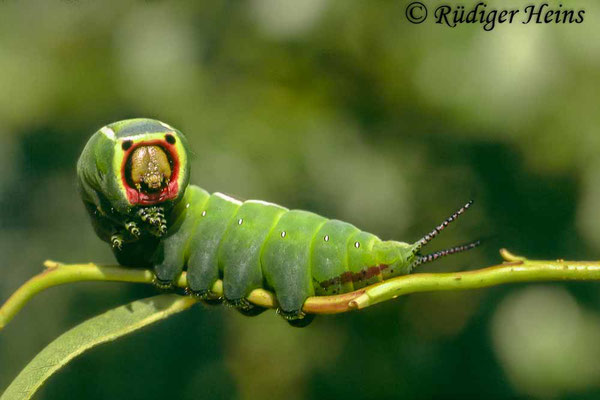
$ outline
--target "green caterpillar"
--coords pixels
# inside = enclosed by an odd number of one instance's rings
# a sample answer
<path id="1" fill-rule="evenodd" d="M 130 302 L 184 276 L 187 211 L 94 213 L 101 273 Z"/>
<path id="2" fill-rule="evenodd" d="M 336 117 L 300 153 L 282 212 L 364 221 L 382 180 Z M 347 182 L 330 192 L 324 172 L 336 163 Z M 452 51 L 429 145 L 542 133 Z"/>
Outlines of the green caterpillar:
<path id="1" fill-rule="evenodd" d="M 264 310 L 245 299 L 255 288 L 267 288 L 276 294 L 280 314 L 294 326 L 304 326 L 313 319 L 302 312 L 303 303 L 309 296 L 332 295 L 348 292 L 392 277 L 409 273 L 418 265 L 477 246 L 479 241 L 421 256 L 419 250 L 473 203 L 468 203 L 431 232 L 413 244 L 395 241 L 384 241 L 345 222 L 328 219 L 307 211 L 290 210 L 275 204 L 256 200 L 240 201 L 220 193 L 210 194 L 195 185 L 188 185 L 189 173 L 188 144 L 183 134 L 165 123 L 149 119 L 132 119 L 113 123 L 102 128 L 91 137 L 80 156 L 77 167 L 80 192 L 96 232 L 101 239 L 111 244 L 118 262 L 124 266 L 154 268 L 157 286 L 169 288 L 187 267 L 188 292 L 207 300 L 213 298 L 211 288 L 218 279 L 223 279 L 224 300 L 246 315 L 255 315 Z"/>

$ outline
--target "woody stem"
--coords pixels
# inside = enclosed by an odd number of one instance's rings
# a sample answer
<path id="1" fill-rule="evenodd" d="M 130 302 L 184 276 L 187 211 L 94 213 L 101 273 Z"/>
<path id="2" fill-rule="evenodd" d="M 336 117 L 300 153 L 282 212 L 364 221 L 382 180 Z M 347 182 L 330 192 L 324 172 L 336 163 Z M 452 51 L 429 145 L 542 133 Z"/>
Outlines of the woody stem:
<path id="1" fill-rule="evenodd" d="M 600 262 L 554 260 L 550 261 L 531 260 L 514 255 L 503 248 L 500 253 L 505 261 L 501 264 L 477 270 L 448 273 L 422 273 L 400 276 L 348 293 L 332 296 L 318 296 L 307 298 L 303 308 L 306 313 L 329 314 L 344 312 L 355 309 L 361 309 L 399 296 L 417 292 L 478 289 L 507 283 L 547 281 L 589 281 L 600 280 Z M 50 261 L 45 261 L 46 270 L 33 277 L 14 292 L 0 308 L 0 331 L 16 315 L 33 296 L 48 288 L 68 283 L 83 281 L 103 281 L 126 282 L 152 284 L 155 277 L 150 270 L 133 269 L 117 266 L 101 266 L 94 264 L 63 264 Z M 257 305 L 270 308 L 277 307 L 276 295 L 263 289 L 256 289 L 248 296 L 248 300 Z M 211 289 L 218 297 L 223 293 L 222 281 L 218 280 Z M 183 289 L 187 284 L 185 271 L 175 284 Z"/>

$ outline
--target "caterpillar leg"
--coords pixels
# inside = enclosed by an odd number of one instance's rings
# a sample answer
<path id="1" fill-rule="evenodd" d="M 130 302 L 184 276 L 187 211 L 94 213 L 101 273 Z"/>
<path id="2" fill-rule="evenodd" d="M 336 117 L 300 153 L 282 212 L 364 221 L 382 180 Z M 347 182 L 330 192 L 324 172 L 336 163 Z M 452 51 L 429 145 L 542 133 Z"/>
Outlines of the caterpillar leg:
<path id="1" fill-rule="evenodd" d="M 216 297 L 212 289 L 213 285 L 219 278 L 219 273 L 217 265 L 209 260 L 206 253 L 197 249 L 193 251 L 188 263 L 187 272 L 187 282 L 188 286 L 186 290 L 188 293 L 204 300 L 214 299 Z"/>
<path id="2" fill-rule="evenodd" d="M 163 207 L 154 206 L 152 207 L 143 207 L 138 211 L 138 215 L 142 222 L 146 224 L 148 229 L 151 234 L 157 237 L 161 237 L 167 233 L 167 222 L 165 216 L 165 212 Z"/>
<path id="3" fill-rule="evenodd" d="M 263 310 L 257 310 L 257 306 L 249 302 L 246 298 L 253 289 L 261 287 L 262 279 L 262 275 L 260 265 L 258 262 L 258 254 L 256 254 L 256 263 L 249 263 L 246 261 L 239 260 L 237 264 L 229 263 L 230 267 L 225 269 L 223 275 L 223 287 L 225 302 L 230 306 L 234 307 L 244 315 L 259 315 Z M 239 251 L 240 254 L 244 255 L 244 251 Z"/>
<path id="4" fill-rule="evenodd" d="M 287 320 L 288 324 L 293 327 L 302 328 L 307 326 L 311 323 L 312 323 L 315 318 L 316 314 L 306 314 L 303 318 L 299 319 L 295 319 Z"/>
<path id="5" fill-rule="evenodd" d="M 268 309 L 250 303 L 247 299 L 243 298 L 236 300 L 229 300 L 225 299 L 226 304 L 236 309 L 237 311 L 246 316 L 256 316 L 262 313 Z"/>
<path id="6" fill-rule="evenodd" d="M 302 310 L 288 311 L 284 311 L 279 307 L 276 312 L 283 317 L 291 326 L 295 327 L 299 327 L 299 328 L 308 326 L 314 319 L 316 315 L 314 314 L 306 314 Z"/>
<path id="7" fill-rule="evenodd" d="M 276 294 L 279 305 L 278 314 L 288 321 L 300 320 L 305 318 L 306 314 L 301 311 L 304 303 L 306 299 L 314 294 L 311 284 L 311 279 L 302 268 L 298 268 L 292 260 L 280 259 L 283 270 L 276 274 L 272 271 L 268 271 L 268 279 Z"/>
<path id="8" fill-rule="evenodd" d="M 253 307 L 247 310 L 235 309 L 243 315 L 246 316 L 250 317 L 257 316 L 261 314 L 267 310 L 267 308 L 262 307 L 254 305 L 253 306 Z"/>
<path id="9" fill-rule="evenodd" d="M 203 303 L 210 306 L 217 306 L 222 304 L 223 302 L 223 298 L 221 297 L 217 298 L 207 298 L 201 301 Z"/>
<path id="10" fill-rule="evenodd" d="M 133 242 L 137 241 L 140 237 L 141 232 L 137 224 L 133 221 L 129 221 L 124 224 L 125 229 L 119 228 L 113 228 L 115 229 L 114 233 L 110 236 L 110 242 L 113 249 L 122 250 L 124 244 L 129 242 Z"/>
<path id="11" fill-rule="evenodd" d="M 292 321 L 301 320 L 308 317 L 302 310 L 303 305 L 305 301 L 311 294 L 306 294 L 310 292 L 302 292 L 302 287 L 297 289 L 293 289 L 286 292 L 276 289 L 276 293 L 279 306 L 277 313 L 287 321 Z"/>
<path id="12" fill-rule="evenodd" d="M 192 291 L 189 286 L 184 289 L 185 294 L 189 296 L 193 296 L 199 298 L 203 304 L 211 306 L 217 306 L 222 304 L 224 300 L 223 297 L 216 297 L 213 292 L 209 291 L 197 292 Z"/>
<path id="13" fill-rule="evenodd" d="M 125 223 L 125 227 L 129 234 L 133 237 L 137 239 L 140 236 L 141 232 L 136 222 L 132 221 L 128 221 L 130 222 Z"/>
<path id="14" fill-rule="evenodd" d="M 116 233 L 112 235 L 110 239 L 112 248 L 118 250 L 122 250 L 123 244 L 124 244 L 124 240 L 123 235 L 119 233 Z"/>
<path id="15" fill-rule="evenodd" d="M 155 238 L 149 238 L 145 241 L 127 242 L 122 243 L 121 248 L 113 248 L 113 252 L 119 264 L 130 267 L 139 268 L 149 268 L 153 266 L 151 258 L 153 249 L 158 245 L 158 240 Z"/>
<path id="16" fill-rule="evenodd" d="M 188 271 L 188 287 L 185 288 L 185 294 L 196 297 L 200 299 L 205 303 L 211 305 L 218 305 L 222 304 L 224 300 L 223 297 L 217 297 L 216 294 L 209 289 L 199 290 L 194 290 L 190 288 L 189 283 L 190 279 L 189 270 Z"/>
<path id="17" fill-rule="evenodd" d="M 155 285 L 162 289 L 168 289 L 174 286 L 174 282 L 180 275 L 184 268 L 185 262 L 185 248 L 184 244 L 186 239 L 186 234 L 185 230 L 181 230 L 163 239 L 160 243 L 153 257 L 155 274 L 156 276 Z"/>

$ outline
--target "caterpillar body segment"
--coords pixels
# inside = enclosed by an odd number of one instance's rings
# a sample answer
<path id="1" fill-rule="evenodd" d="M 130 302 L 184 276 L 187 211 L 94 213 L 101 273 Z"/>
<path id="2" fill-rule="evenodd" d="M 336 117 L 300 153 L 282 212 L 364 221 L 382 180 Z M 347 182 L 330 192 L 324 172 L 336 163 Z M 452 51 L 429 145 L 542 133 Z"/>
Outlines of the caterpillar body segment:
<path id="1" fill-rule="evenodd" d="M 247 315 L 255 315 L 263 310 L 249 303 L 246 298 L 253 289 L 264 288 L 274 291 L 279 305 L 278 312 L 294 326 L 305 326 L 313 319 L 302 312 L 303 303 L 309 296 L 330 295 L 345 293 L 396 276 L 410 273 L 414 266 L 474 247 L 478 242 L 422 256 L 419 250 L 469 207 L 469 203 L 422 239 L 412 244 L 395 241 L 385 241 L 346 222 L 327 219 L 311 212 L 287 209 L 278 205 L 257 200 L 241 201 L 220 193 L 211 194 L 196 186 L 188 185 L 189 171 L 186 139 L 180 132 L 160 121 L 144 119 L 134 119 L 111 124 L 95 133 L 86 146 L 78 162 L 78 172 L 80 192 L 98 236 L 112 245 L 117 259 L 124 266 L 155 268 L 157 286 L 169 288 L 183 270 L 187 269 L 188 292 L 208 299 L 212 297 L 211 288 L 218 279 L 222 279 L 224 300 Z"/>
<path id="2" fill-rule="evenodd" d="M 181 274 L 184 266 L 190 258 L 190 242 L 189 233 L 194 231 L 197 220 L 196 215 L 199 205 L 201 206 L 207 202 L 209 197 L 208 193 L 194 186 L 189 186 L 181 202 L 176 205 L 172 212 L 172 216 L 173 224 L 168 228 L 170 233 L 160 241 L 158 245 L 151 261 L 156 272 L 156 280 L 159 285 L 166 288 L 172 285 L 173 281 Z M 191 206 L 196 204 L 196 208 Z"/>
<path id="3" fill-rule="evenodd" d="M 294 314 L 300 311 L 303 306 L 298 307 L 306 298 L 315 294 L 312 278 L 311 249 L 315 233 L 326 222 L 325 218 L 309 212 L 298 210 L 291 210 L 281 215 L 274 229 L 268 237 L 264 245 L 261 261 L 268 286 L 278 293 L 277 297 L 281 314 L 285 317 L 294 318 Z"/>
<path id="4" fill-rule="evenodd" d="M 196 220 L 194 232 L 187 232 L 189 242 L 190 254 L 188 261 L 188 286 L 191 291 L 202 295 L 209 294 L 214 283 L 220 276 L 218 262 L 218 252 L 220 243 L 231 220 L 239 207 L 240 202 L 218 193 L 210 196 L 204 205 L 200 207 L 196 204 L 190 204 L 189 209 L 193 210 L 192 218 Z M 179 267 L 183 270 L 183 264 Z M 156 269 L 157 274 L 161 273 Z"/>
<path id="5" fill-rule="evenodd" d="M 254 289 L 263 287 L 265 279 L 262 257 L 265 242 L 281 217 L 287 210 L 281 206 L 254 201 L 247 201 L 240 206 L 233 220 L 229 225 L 219 249 L 219 268 L 223 275 L 224 292 L 227 300 L 235 304 L 240 304 L 244 302 L 246 296 Z M 233 269 L 232 265 L 238 266 Z"/>
<path id="6" fill-rule="evenodd" d="M 329 220 L 323 224 L 314 237 L 312 243 L 311 265 L 318 265 L 320 268 L 313 268 L 312 275 L 316 295 L 333 295 L 353 291 L 354 287 L 353 283 L 351 279 L 342 279 L 348 271 L 348 247 L 351 237 L 360 230 L 349 223 L 337 220 Z"/>

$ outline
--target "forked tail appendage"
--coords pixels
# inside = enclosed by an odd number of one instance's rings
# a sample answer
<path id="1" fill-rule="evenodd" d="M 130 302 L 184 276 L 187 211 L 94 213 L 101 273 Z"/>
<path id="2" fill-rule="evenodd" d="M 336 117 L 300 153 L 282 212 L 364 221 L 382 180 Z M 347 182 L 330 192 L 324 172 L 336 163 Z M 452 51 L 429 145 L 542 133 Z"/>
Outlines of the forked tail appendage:
<path id="1" fill-rule="evenodd" d="M 476 241 L 446 249 L 422 256 L 418 256 L 412 264 L 411 266 L 411 270 L 416 267 L 422 264 L 434 261 L 441 257 L 466 251 L 475 248 L 481 244 L 481 240 L 476 240 Z"/>
<path id="2" fill-rule="evenodd" d="M 417 266 L 426 263 L 436 260 L 439 258 L 444 256 L 462 252 L 476 247 L 480 245 L 481 241 L 479 240 L 466 244 L 442 250 L 423 256 L 418 255 L 421 249 L 426 245 L 451 223 L 457 219 L 461 215 L 473 204 L 473 200 L 471 200 L 454 213 L 434 229 L 418 241 L 412 251 L 416 257 L 411 266 L 411 270 Z"/>

